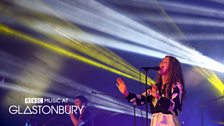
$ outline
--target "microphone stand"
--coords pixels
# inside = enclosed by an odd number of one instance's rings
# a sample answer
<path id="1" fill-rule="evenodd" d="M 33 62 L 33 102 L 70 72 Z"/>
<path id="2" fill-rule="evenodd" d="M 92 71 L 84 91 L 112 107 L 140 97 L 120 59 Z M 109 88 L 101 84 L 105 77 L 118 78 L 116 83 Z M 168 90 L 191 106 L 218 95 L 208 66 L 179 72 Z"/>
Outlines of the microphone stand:
<path id="1" fill-rule="evenodd" d="M 148 94 L 147 89 L 148 89 L 147 80 L 148 70 L 151 68 L 143 68 L 143 69 L 145 73 L 145 83 L 146 87 L 145 85 L 146 97 L 146 126 L 148 126 L 148 97 L 147 99 Z"/>
<path id="2" fill-rule="evenodd" d="M 134 126 L 136 126 L 136 106 L 135 105 L 133 106 L 134 112 Z"/>

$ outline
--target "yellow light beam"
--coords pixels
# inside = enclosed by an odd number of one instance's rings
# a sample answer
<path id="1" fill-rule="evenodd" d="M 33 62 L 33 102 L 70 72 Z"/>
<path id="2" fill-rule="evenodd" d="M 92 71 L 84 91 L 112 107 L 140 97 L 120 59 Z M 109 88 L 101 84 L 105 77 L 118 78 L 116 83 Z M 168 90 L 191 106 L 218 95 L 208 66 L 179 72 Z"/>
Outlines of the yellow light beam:
<path id="1" fill-rule="evenodd" d="M 223 94 L 224 90 L 224 84 L 221 80 L 213 71 L 197 67 L 195 67 L 192 69 L 201 75 L 206 79 L 216 88 L 217 88 L 220 93 Z"/>
<path id="2" fill-rule="evenodd" d="M 99 63 L 95 61 L 88 59 L 80 55 L 76 54 L 75 54 L 72 52 L 59 47 L 53 44 L 47 43 L 45 42 L 28 35 L 21 33 L 6 26 L 1 24 L 0 27 L 0 32 L 4 33 L 8 35 L 12 35 L 25 40 L 28 42 L 32 43 L 37 45 L 51 50 L 59 54 L 75 59 L 83 62 L 96 67 L 101 68 L 114 73 L 121 75 L 134 80 L 138 81 L 138 78 L 136 78 L 122 72 L 107 66 Z"/>
<path id="3" fill-rule="evenodd" d="M 80 29 L 74 25 L 68 22 L 59 21 L 55 19 L 51 18 L 50 19 L 43 15 L 39 15 L 41 16 L 40 20 L 45 21 L 42 23 L 47 22 L 47 27 L 44 29 L 48 28 L 53 32 L 57 33 L 57 35 L 53 35 L 49 32 L 43 31 L 43 29 L 37 29 L 42 26 L 36 26 L 35 22 L 37 22 L 37 19 L 35 19 L 23 18 L 19 17 L 21 22 L 25 25 L 39 32 L 60 43 L 79 51 L 80 52 L 91 57 L 91 58 L 95 59 L 112 67 L 120 71 L 122 71 L 133 76 L 138 77 L 139 71 L 131 65 L 129 64 L 117 55 L 111 51 L 105 48 L 91 44 L 84 43 L 75 39 L 68 33 L 64 30 L 62 29 L 68 28 L 66 29 L 71 29 L 76 32 L 78 32 L 84 35 L 86 34 Z"/>
<path id="4" fill-rule="evenodd" d="M 94 59 L 106 64 L 107 65 L 132 76 L 138 78 L 139 78 L 139 71 L 134 67 L 129 64 L 121 58 L 115 54 L 111 51 L 105 48 L 97 46 L 93 44 L 87 44 L 74 39 L 74 38 L 67 33 L 62 30 L 63 28 L 68 27 L 63 23 L 59 24 L 55 23 L 57 21 L 50 20 L 54 22 L 47 21 L 49 27 L 46 28 L 52 28 L 49 30 L 58 32 L 57 33 L 57 35 L 52 35 L 52 34 L 48 32 L 44 32 L 34 28 L 35 24 L 35 20 L 33 21 L 28 20 L 30 21 L 24 19 L 24 24 L 28 25 L 35 30 L 43 34 L 56 41 L 74 49 Z M 154 84 L 155 82 L 150 78 L 148 78 L 149 82 L 150 83 Z M 80 30 L 75 27 L 72 29 L 79 32 Z M 144 81 L 145 78 L 143 74 L 141 81 L 142 80 Z M 69 25 L 71 29 L 73 26 L 73 25 Z"/>
<path id="5" fill-rule="evenodd" d="M 125 73 L 133 77 L 138 78 L 139 78 L 139 72 L 136 68 L 129 64 L 117 55 L 115 54 L 111 51 L 105 48 L 101 47 L 91 44 L 85 44 L 77 40 L 73 39 L 71 39 L 72 37 L 67 33 L 63 31 L 63 28 L 71 28 L 75 31 L 84 34 L 84 32 L 74 25 L 68 22 L 59 20 L 58 17 L 60 17 L 60 15 L 56 14 L 57 16 L 53 18 L 43 14 L 33 11 L 25 11 L 29 14 L 20 14 L 19 16 L 10 11 L 9 10 L 9 15 L 12 15 L 11 16 L 30 28 L 34 29 L 35 31 L 42 32 L 46 37 L 46 35 L 50 38 L 56 40 L 56 41 L 74 49 L 92 58 L 101 62 L 108 66 L 112 67 L 117 70 Z M 38 22 L 42 21 L 42 24 L 46 24 L 51 27 L 51 31 L 57 31 L 58 36 L 56 35 L 52 35 L 47 33 L 39 30 L 34 27 L 36 24 L 33 22 Z M 148 84 L 150 83 L 154 84 L 155 82 L 150 78 L 148 78 Z M 142 83 L 146 82 L 143 80 L 145 79 L 144 74 L 141 79 Z M 46 8 L 49 9 L 51 12 L 51 8 Z"/>

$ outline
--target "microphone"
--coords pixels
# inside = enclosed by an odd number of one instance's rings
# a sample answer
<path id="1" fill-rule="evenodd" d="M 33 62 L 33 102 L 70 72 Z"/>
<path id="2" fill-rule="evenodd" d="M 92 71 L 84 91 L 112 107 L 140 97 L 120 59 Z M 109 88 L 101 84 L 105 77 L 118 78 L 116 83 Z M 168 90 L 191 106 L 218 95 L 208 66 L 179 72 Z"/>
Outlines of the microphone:
<path id="1" fill-rule="evenodd" d="M 140 68 L 145 70 L 145 71 L 149 70 L 153 70 L 157 71 L 160 70 L 160 67 L 156 66 L 154 67 L 142 67 Z"/>

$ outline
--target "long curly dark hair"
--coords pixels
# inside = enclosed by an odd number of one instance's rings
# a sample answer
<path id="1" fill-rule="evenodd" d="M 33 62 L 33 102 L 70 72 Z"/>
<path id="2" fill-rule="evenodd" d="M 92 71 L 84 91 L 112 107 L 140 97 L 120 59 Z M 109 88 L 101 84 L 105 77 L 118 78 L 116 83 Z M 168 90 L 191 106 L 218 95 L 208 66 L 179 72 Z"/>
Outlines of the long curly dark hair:
<path id="1" fill-rule="evenodd" d="M 183 91 L 182 100 L 185 95 L 186 91 L 185 92 L 185 87 L 183 77 L 180 63 L 175 57 L 169 56 L 165 56 L 165 58 L 168 57 L 169 59 L 168 76 L 168 84 L 166 84 L 164 88 L 164 92 L 163 93 L 164 93 L 166 98 L 171 98 L 171 89 L 174 84 L 174 87 L 177 83 L 178 82 L 182 85 Z M 160 94 L 162 94 L 162 76 L 158 73 L 157 76 L 157 80 L 156 78 L 157 84 L 157 86 Z"/>
<path id="2" fill-rule="evenodd" d="M 85 96 L 79 95 L 80 96 L 76 96 L 75 99 L 79 99 L 82 103 L 82 104 L 87 105 L 88 104 L 88 100 Z"/>

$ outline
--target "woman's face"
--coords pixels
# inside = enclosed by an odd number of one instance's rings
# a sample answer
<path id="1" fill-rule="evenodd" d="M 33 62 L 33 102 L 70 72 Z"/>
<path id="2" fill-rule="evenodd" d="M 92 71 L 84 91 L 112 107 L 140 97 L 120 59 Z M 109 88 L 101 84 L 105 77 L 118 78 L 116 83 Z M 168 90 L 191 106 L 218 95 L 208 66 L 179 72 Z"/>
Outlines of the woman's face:
<path id="1" fill-rule="evenodd" d="M 168 73 L 169 63 L 169 57 L 167 57 L 163 58 L 163 59 L 160 63 L 159 65 L 160 69 L 159 71 L 160 75 L 164 75 Z"/>
<path id="2" fill-rule="evenodd" d="M 74 104 L 77 106 L 81 107 L 82 105 L 82 101 L 79 99 L 75 99 Z"/>

